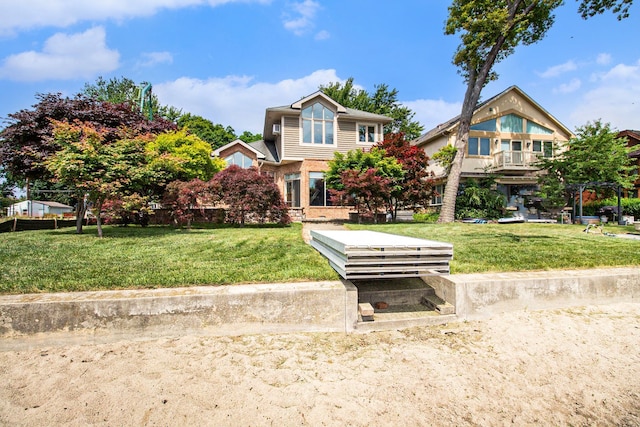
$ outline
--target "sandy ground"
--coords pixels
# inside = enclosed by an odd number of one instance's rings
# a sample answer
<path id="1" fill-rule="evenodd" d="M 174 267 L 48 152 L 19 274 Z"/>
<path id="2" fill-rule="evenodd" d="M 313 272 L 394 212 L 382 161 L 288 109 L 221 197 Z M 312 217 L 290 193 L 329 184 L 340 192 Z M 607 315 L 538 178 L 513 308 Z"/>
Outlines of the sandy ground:
<path id="1" fill-rule="evenodd" d="M 56 343 L 29 349 L 9 350 L 0 340 L 0 424 L 13 426 L 90 425 L 332 426 L 511 425 L 593 425 L 640 426 L 640 304 L 629 303 L 547 311 L 507 313 L 482 322 L 468 322 L 365 334 L 309 333 L 231 337 L 189 336 L 148 340 L 130 339 L 98 344 Z"/>

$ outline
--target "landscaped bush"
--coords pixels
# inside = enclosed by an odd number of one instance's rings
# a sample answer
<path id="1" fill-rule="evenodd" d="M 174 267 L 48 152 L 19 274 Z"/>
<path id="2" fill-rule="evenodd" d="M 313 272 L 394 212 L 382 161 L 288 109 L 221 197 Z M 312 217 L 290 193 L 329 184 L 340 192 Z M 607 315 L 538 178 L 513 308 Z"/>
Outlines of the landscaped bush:
<path id="1" fill-rule="evenodd" d="M 597 216 L 600 209 L 606 206 L 612 206 L 617 207 L 618 203 L 618 199 L 615 197 L 606 199 L 587 202 L 583 204 L 583 215 L 593 216 Z M 621 201 L 622 214 L 632 216 L 636 219 L 640 219 L 640 198 L 623 198 Z"/>
<path id="2" fill-rule="evenodd" d="M 455 215 L 457 219 L 472 218 L 476 218 L 495 219 L 503 216 L 504 209 L 506 202 L 506 198 L 503 194 L 492 188 L 494 183 L 493 178 L 484 178 L 486 179 L 471 180 L 467 181 L 460 188 L 456 202 L 456 210 Z"/>

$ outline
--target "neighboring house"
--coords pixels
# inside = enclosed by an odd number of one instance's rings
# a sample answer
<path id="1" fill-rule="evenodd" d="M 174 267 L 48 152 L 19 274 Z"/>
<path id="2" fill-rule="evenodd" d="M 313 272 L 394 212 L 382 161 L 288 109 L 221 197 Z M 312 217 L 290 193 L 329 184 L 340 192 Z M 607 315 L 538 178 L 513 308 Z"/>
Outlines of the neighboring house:
<path id="1" fill-rule="evenodd" d="M 634 149 L 628 154 L 631 158 L 635 159 L 636 168 L 635 175 L 636 173 L 636 178 L 634 182 L 634 189 L 627 192 L 627 197 L 640 197 L 640 130 L 625 130 L 618 133 L 617 137 L 621 138 L 625 138 L 627 141 L 627 146 Z"/>
<path id="2" fill-rule="evenodd" d="M 249 143 L 237 140 L 215 150 L 212 155 L 225 159 L 228 164 L 235 164 L 244 168 L 255 166 L 263 173 L 271 175 L 282 192 L 294 220 L 323 218 L 332 219 L 347 219 L 350 208 L 331 205 L 322 174 L 328 169 L 328 161 L 333 159 L 335 152 L 346 153 L 351 150 L 362 148 L 366 149 L 383 140 L 384 125 L 390 123 L 392 118 L 344 107 L 319 91 L 289 105 L 280 107 L 267 108 L 264 123 L 263 140 Z"/>
<path id="3" fill-rule="evenodd" d="M 477 178 L 492 174 L 497 175 L 498 190 L 507 195 L 507 209 L 524 215 L 529 218 L 538 218 L 540 213 L 535 209 L 533 196 L 537 188 L 537 176 L 539 172 L 535 165 L 539 157 L 552 157 L 574 136 L 572 132 L 519 88 L 513 86 L 477 105 L 471 123 L 468 145 L 462 167 L 461 183 L 470 178 Z M 435 127 L 411 143 L 423 148 L 430 158 L 445 145 L 454 145 L 459 125 L 459 116 Z M 433 163 L 429 165 L 436 176 L 436 191 L 442 195 L 446 178 L 445 171 Z M 442 196 L 432 198 L 432 205 L 441 205 Z"/>
<path id="4" fill-rule="evenodd" d="M 19 202 L 12 205 L 7 208 L 7 216 L 15 216 L 42 217 L 53 215 L 59 216 L 67 213 L 74 212 L 74 208 L 70 206 L 61 203 L 49 201 L 37 201 L 28 200 Z"/>

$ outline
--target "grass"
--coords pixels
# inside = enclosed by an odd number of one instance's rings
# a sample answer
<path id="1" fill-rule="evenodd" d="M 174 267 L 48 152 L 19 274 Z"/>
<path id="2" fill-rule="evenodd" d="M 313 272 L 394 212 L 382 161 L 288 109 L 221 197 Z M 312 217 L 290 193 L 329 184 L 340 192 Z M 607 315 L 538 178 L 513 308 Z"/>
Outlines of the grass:
<path id="1" fill-rule="evenodd" d="M 22 293 L 168 287 L 246 283 L 290 282 L 314 280 L 337 280 L 338 276 L 323 257 L 301 239 L 301 224 L 294 224 L 290 227 L 210 227 L 187 231 L 165 227 L 105 227 L 105 238 L 96 238 L 95 227 L 86 227 L 84 235 L 76 235 L 74 229 L 47 230 L 0 234 L 0 293 L 9 294 Z M 640 265 L 640 241 L 583 233 L 584 226 L 548 224 L 412 224 L 348 225 L 353 229 L 367 229 L 453 243 L 454 258 L 451 264 L 452 274 L 461 273 L 593 268 L 600 267 Z M 617 233 L 632 232 L 634 227 L 607 225 L 606 231 Z"/>
<path id="2" fill-rule="evenodd" d="M 330 267 L 324 258 L 302 240 L 300 224 L 285 228 L 263 227 L 193 229 L 189 231 L 162 227 L 105 227 L 103 239 L 96 238 L 95 227 L 85 227 L 85 234 L 77 235 L 74 229 L 47 230 L 0 234 L 0 293 L 18 293 L 140 288 L 173 287 L 193 285 L 217 285 L 239 283 L 293 282 L 311 280 L 338 280 L 338 275 Z"/>
<path id="3" fill-rule="evenodd" d="M 441 224 L 412 224 L 383 224 L 372 226 L 349 226 L 354 229 L 368 229 L 426 239 L 452 243 L 454 248 L 454 258 L 450 264 L 452 274 L 487 272 L 525 271 L 563 269 L 582 269 L 599 267 L 632 266 L 640 266 L 640 240 L 636 240 L 610 237 L 599 233 L 584 233 L 585 225 L 536 224 L 530 223 L 508 224 L 469 224 L 463 223 Z M 606 225 L 605 232 L 625 234 L 634 231 L 633 226 Z"/>

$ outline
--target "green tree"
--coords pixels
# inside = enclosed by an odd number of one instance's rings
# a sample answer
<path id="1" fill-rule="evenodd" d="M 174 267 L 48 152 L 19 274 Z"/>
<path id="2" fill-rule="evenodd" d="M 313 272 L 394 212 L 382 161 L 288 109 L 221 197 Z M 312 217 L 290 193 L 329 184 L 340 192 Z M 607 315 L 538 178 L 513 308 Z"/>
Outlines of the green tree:
<path id="1" fill-rule="evenodd" d="M 123 138 L 107 144 L 105 137 L 105 132 L 87 124 L 70 124 L 58 121 L 54 126 L 54 138 L 61 148 L 43 163 L 56 181 L 75 189 L 80 199 L 86 194 L 89 202 L 93 204 L 93 210 L 97 220 L 99 238 L 103 236 L 101 215 L 104 202 L 109 198 L 126 194 L 133 189 L 140 178 L 144 174 L 141 170 L 144 164 L 144 141 L 139 139 L 131 139 Z M 82 232 L 81 224 L 77 232 Z"/>
<path id="2" fill-rule="evenodd" d="M 146 144 L 146 148 L 148 169 L 152 172 L 149 177 L 149 184 L 155 194 L 162 194 L 167 184 L 175 180 L 188 181 L 197 178 L 203 181 L 209 181 L 213 175 L 224 168 L 226 164 L 222 159 L 210 157 L 212 150 L 211 145 L 197 136 L 188 134 L 186 130 L 177 131 L 162 133 Z"/>
<path id="3" fill-rule="evenodd" d="M 246 143 L 262 140 L 262 134 L 254 134 L 248 131 L 244 131 L 238 138 L 239 139 Z"/>
<path id="4" fill-rule="evenodd" d="M 223 146 L 237 139 L 234 129 L 229 126 L 225 127 L 220 124 L 215 124 L 211 121 L 200 116 L 188 113 L 183 115 L 178 119 L 177 124 L 179 129 L 185 129 L 208 143 L 215 149 Z"/>
<path id="5" fill-rule="evenodd" d="M 454 55 L 453 62 L 458 68 L 467 85 L 455 144 L 456 152 L 446 184 L 439 222 L 450 222 L 454 220 L 456 199 L 469 132 L 471 120 L 482 90 L 488 81 L 497 79 L 497 75 L 493 70 L 493 66 L 513 53 L 519 44 L 529 45 L 537 42 L 543 38 L 554 23 L 554 10 L 563 4 L 563 0 L 508 0 L 500 1 L 478 0 L 454 0 L 449 8 L 449 15 L 445 27 L 445 33 L 449 35 L 459 34 L 461 41 Z M 591 16 L 611 8 L 619 14 L 619 18 L 627 16 L 632 0 L 581 0 L 579 9 L 583 17 Z"/>
<path id="6" fill-rule="evenodd" d="M 338 152 L 334 152 L 334 158 L 328 163 L 328 170 L 325 174 L 325 181 L 332 194 L 332 200 L 338 204 L 344 205 L 355 206 L 359 213 L 372 216 L 376 220 L 376 214 L 382 209 L 392 210 L 394 205 L 393 200 L 395 195 L 402 191 L 402 183 L 406 173 L 401 163 L 395 157 L 387 156 L 384 149 L 374 146 L 370 151 L 358 150 L 351 150 L 345 155 Z"/>
<path id="7" fill-rule="evenodd" d="M 407 139 L 411 140 L 417 138 L 423 132 L 423 126 L 418 122 L 413 120 L 415 113 L 400 103 L 397 98 L 398 92 L 396 89 L 389 89 L 388 85 L 384 84 L 376 85 L 374 93 L 369 93 L 363 89 L 357 89 L 354 85 L 354 80 L 352 76 L 342 84 L 338 82 L 331 83 L 327 85 L 322 85 L 318 88 L 333 100 L 346 107 L 377 114 L 385 115 L 393 119 L 393 122 L 385 126 L 385 134 L 390 133 L 403 133 Z"/>
<path id="8" fill-rule="evenodd" d="M 543 158 L 537 165 L 547 173 L 539 178 L 541 188 L 541 197 L 546 196 L 557 200 L 559 192 L 568 184 L 605 183 L 604 182 L 617 184 L 624 188 L 633 188 L 633 182 L 631 173 L 635 168 L 632 163 L 632 159 L 628 155 L 630 151 L 624 138 L 617 138 L 618 132 L 607 123 L 603 123 L 599 120 L 576 129 L 576 137 L 569 140 L 568 149 L 553 158 Z M 598 191 L 597 185 L 594 190 Z"/>
<path id="9" fill-rule="evenodd" d="M 161 117 L 174 123 L 181 115 L 181 110 L 171 106 L 164 106 L 160 104 L 157 95 L 153 94 L 151 84 L 144 82 L 137 84 L 132 80 L 126 77 L 114 78 L 106 80 L 100 75 L 93 84 L 85 83 L 84 87 L 81 94 L 91 99 L 99 101 L 115 103 L 116 104 L 125 103 L 131 106 L 135 110 L 142 112 L 146 115 L 147 111 L 151 111 L 152 117 Z"/>

